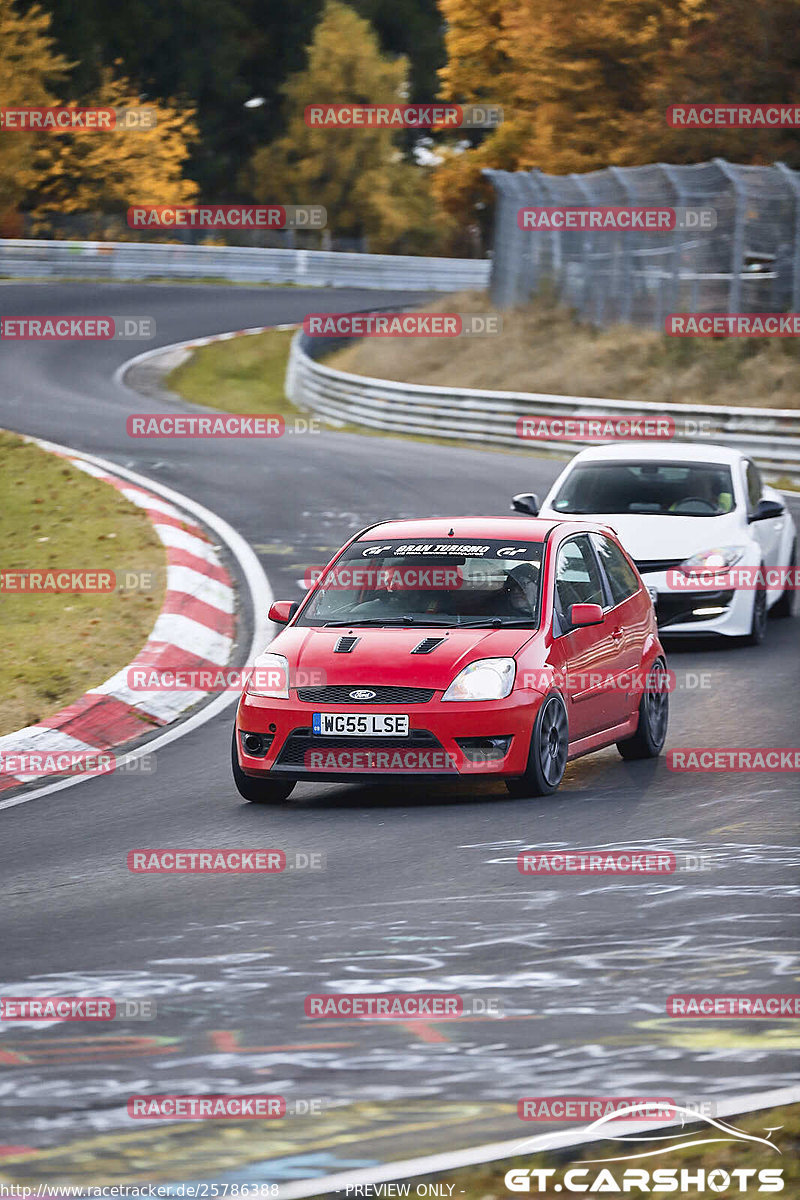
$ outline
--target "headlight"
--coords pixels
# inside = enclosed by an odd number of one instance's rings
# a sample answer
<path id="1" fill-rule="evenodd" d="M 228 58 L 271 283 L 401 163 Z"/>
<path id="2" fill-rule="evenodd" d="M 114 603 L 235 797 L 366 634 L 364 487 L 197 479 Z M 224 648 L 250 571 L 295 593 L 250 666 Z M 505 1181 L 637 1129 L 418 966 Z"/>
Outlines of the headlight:
<path id="1" fill-rule="evenodd" d="M 695 554 L 680 564 L 679 570 L 686 574 L 709 573 L 724 572 L 738 562 L 746 552 L 746 547 L 740 546 L 727 546 L 712 549 Z"/>
<path id="2" fill-rule="evenodd" d="M 472 701 L 494 700 L 505 698 L 512 692 L 515 676 L 516 666 L 514 658 L 491 658 L 475 661 L 464 668 L 452 682 L 443 696 L 443 700 Z"/>
<path id="3" fill-rule="evenodd" d="M 251 695 L 275 698 L 288 699 L 289 674 L 288 661 L 284 656 L 272 653 L 264 653 L 255 660 L 254 667 L 246 686 L 246 693 Z"/>

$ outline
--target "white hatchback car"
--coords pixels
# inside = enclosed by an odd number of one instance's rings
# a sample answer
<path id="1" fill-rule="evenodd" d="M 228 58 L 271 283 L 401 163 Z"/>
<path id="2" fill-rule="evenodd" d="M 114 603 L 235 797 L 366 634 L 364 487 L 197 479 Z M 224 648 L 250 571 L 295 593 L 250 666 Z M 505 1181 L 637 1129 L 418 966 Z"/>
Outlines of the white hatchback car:
<path id="1" fill-rule="evenodd" d="M 796 527 L 780 492 L 764 484 L 756 464 L 740 451 L 714 446 L 616 443 L 579 452 L 562 472 L 539 507 L 536 496 L 525 493 L 514 498 L 513 509 L 546 518 L 591 517 L 612 527 L 635 563 L 654 601 L 660 632 L 666 635 L 719 634 L 760 643 L 765 635 L 768 608 L 783 616 L 794 615 L 795 590 L 766 574 L 764 588 L 741 568 L 793 567 L 797 564 Z M 704 586 L 692 591 L 690 573 L 703 572 Z M 720 574 L 720 590 L 709 588 L 708 579 Z M 745 586 L 730 587 L 731 578 L 744 581 Z M 688 586 L 677 586 L 685 577 Z"/>

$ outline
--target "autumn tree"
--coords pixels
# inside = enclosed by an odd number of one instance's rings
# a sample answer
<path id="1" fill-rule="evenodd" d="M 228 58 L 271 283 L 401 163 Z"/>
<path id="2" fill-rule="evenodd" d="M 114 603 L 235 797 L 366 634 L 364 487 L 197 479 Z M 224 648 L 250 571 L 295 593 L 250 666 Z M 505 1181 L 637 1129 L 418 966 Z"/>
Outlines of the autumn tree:
<path id="1" fill-rule="evenodd" d="M 339 0 L 328 0 L 308 50 L 306 68 L 290 77 L 282 89 L 286 112 L 286 133 L 255 153 L 247 174 L 247 184 L 259 201 L 324 204 L 328 214 L 328 226 L 335 234 L 368 239 L 371 250 L 423 250 L 432 246 L 443 227 L 430 195 L 426 172 L 403 156 L 395 130 L 365 126 L 353 128 L 307 126 L 305 119 L 306 106 L 348 103 L 382 105 L 407 102 L 407 59 L 383 56 L 371 25 Z"/>
<path id="2" fill-rule="evenodd" d="M 41 158 L 41 173 L 36 191 L 35 215 L 43 220 L 49 212 L 111 214 L 118 218 L 132 204 L 186 204 L 197 199 L 197 185 L 184 177 L 183 170 L 197 132 L 192 110 L 182 111 L 173 105 L 148 101 L 146 106 L 155 110 L 156 126 L 145 130 L 111 130 L 98 133 L 85 132 L 53 134 Z M 134 108 L 142 105 L 129 80 L 113 76 L 109 68 L 102 72 L 101 84 L 91 103 L 104 108 Z"/>
<path id="3" fill-rule="evenodd" d="M 0 107 L 47 106 L 57 102 L 53 89 L 65 78 L 70 66 L 64 57 L 56 51 L 50 32 L 50 17 L 35 5 L 24 15 L 17 12 L 10 0 L 0 0 Z M 26 193 L 36 185 L 36 155 L 47 135 L 19 130 L 0 130 L 0 224 L 10 225 L 12 217 Z"/>

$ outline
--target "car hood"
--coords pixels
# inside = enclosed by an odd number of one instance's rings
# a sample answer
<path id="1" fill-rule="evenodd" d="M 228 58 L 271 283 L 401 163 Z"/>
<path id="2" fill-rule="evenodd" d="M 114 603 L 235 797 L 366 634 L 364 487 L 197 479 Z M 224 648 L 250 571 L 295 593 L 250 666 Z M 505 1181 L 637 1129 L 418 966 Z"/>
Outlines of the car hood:
<path id="1" fill-rule="evenodd" d="M 714 517 L 699 517 L 664 515 L 622 514 L 588 514 L 583 519 L 608 525 L 615 531 L 626 550 L 636 561 L 664 559 L 682 560 L 698 552 L 725 545 L 746 544 L 750 539 L 749 533 L 742 527 L 741 519 L 735 512 Z M 552 509 L 542 515 L 559 516 Z"/>
<path id="2" fill-rule="evenodd" d="M 364 685 L 385 684 L 445 689 L 466 664 L 478 658 L 514 656 L 538 632 L 529 628 L 497 629 L 448 629 L 434 626 L 407 628 L 354 627 L 349 628 L 291 627 L 283 630 L 268 648 L 269 652 L 284 654 L 289 662 L 291 677 L 305 676 L 311 686 L 315 683 Z M 413 654 L 412 650 L 426 637 L 443 639 L 429 654 Z M 350 636 L 359 638 L 352 650 L 346 653 L 334 652 L 340 638 Z"/>

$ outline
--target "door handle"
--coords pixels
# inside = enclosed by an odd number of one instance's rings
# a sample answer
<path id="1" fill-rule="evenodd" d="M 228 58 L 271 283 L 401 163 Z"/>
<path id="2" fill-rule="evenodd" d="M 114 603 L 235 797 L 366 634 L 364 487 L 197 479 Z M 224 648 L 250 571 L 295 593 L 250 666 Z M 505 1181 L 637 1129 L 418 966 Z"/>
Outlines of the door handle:
<path id="1" fill-rule="evenodd" d="M 619 629 L 615 629 L 611 634 L 613 641 L 620 641 L 623 637 L 623 632 Z"/>

